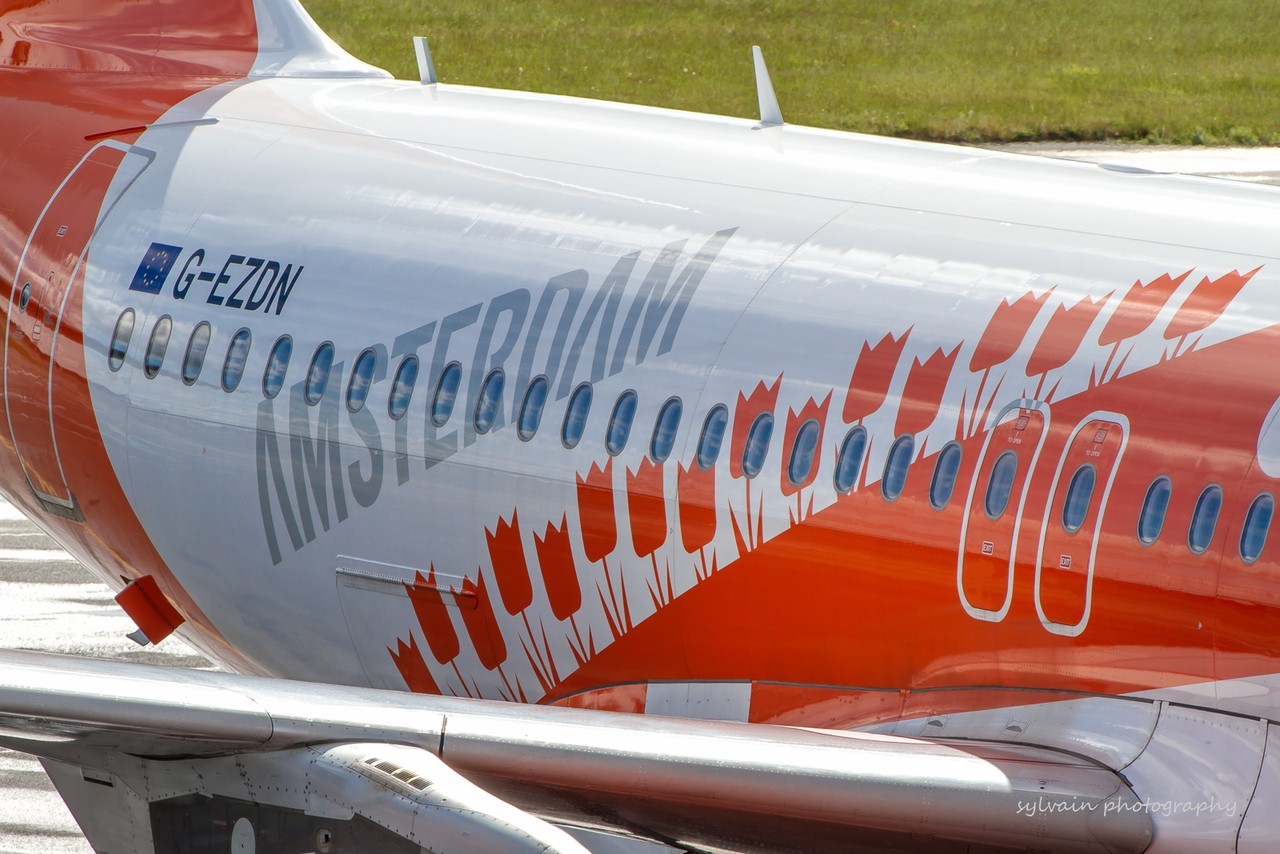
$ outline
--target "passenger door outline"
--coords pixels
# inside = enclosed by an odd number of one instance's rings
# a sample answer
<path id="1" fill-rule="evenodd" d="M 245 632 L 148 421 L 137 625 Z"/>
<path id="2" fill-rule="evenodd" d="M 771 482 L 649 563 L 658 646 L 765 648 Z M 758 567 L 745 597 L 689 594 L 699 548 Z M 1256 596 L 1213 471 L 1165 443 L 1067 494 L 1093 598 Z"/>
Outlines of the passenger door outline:
<path id="1" fill-rule="evenodd" d="M 90 149 L 62 181 L 43 207 L 20 256 L 8 306 L 4 358 L 4 394 L 9 431 L 25 477 L 34 496 L 47 511 L 71 519 L 83 518 L 69 487 L 57 447 L 54 392 L 58 345 L 70 293 L 82 271 L 92 240 L 123 195 L 154 160 L 155 152 L 108 138 Z M 94 182 L 105 179 L 102 199 L 88 209 L 76 209 L 76 193 L 82 181 Z M 47 355 L 40 355 L 40 337 L 47 331 Z M 46 247 L 45 242 L 59 241 L 70 237 L 71 243 Z M 38 255 L 46 250 L 50 256 L 48 265 Z M 72 229 L 66 223 L 80 221 L 80 228 Z M 98 185 L 90 182 L 85 190 L 93 191 Z M 23 347 L 26 353 L 16 354 L 14 347 Z M 21 336 L 26 340 L 20 345 L 14 337 Z"/>
<path id="2" fill-rule="evenodd" d="M 1013 599 L 1019 537 L 1032 478 L 1051 425 L 1050 409 L 1046 402 L 1021 398 L 1002 408 L 987 433 L 970 481 L 960 535 L 957 563 L 957 592 L 964 611 L 972 618 L 990 622 L 1000 622 L 1008 615 Z M 1002 428 L 1014 426 L 1021 417 L 1029 419 L 1023 430 L 1030 429 L 1037 419 L 1039 433 L 1029 459 L 1020 458 L 1014 489 L 1017 499 L 1012 526 L 1009 536 L 1006 585 L 1004 599 L 999 608 L 983 608 L 971 602 L 965 590 L 965 568 L 976 496 L 978 500 L 977 512 L 986 515 L 982 504 L 990 474 L 988 459 L 993 466 L 1003 447 L 992 453 L 993 439 L 1008 432 Z M 970 560 L 971 575 L 974 570 L 974 562 Z"/>
<path id="3" fill-rule="evenodd" d="M 1086 415 L 1074 428 L 1059 459 L 1050 487 L 1036 553 L 1035 585 L 1034 600 L 1037 614 L 1043 627 L 1052 633 L 1067 637 L 1078 637 L 1087 626 L 1091 614 L 1092 592 L 1096 568 L 1096 557 L 1103 523 L 1112 488 L 1126 449 L 1130 431 L 1129 421 L 1123 414 L 1101 410 Z M 1096 480 L 1089 510 L 1094 519 L 1090 533 L 1082 615 L 1078 622 L 1071 624 L 1054 621 L 1046 614 L 1042 598 L 1042 583 L 1045 561 L 1045 551 L 1051 528 L 1056 532 L 1061 526 L 1060 513 L 1055 512 L 1060 486 L 1064 491 L 1070 484 L 1062 482 L 1063 474 L 1082 434 L 1089 441 L 1087 430 L 1098 430 L 1098 424 L 1108 424 L 1120 429 L 1121 435 L 1113 457 L 1100 459 L 1095 464 L 1100 476 L 1102 462 L 1110 465 L 1103 484 L 1101 476 Z M 1086 525 L 1073 534 L 1067 536 L 1077 536 L 1090 526 Z M 1097 499 L 1096 514 L 1093 507 L 1093 500 Z M 1078 466 L 1072 466 L 1072 473 Z"/>

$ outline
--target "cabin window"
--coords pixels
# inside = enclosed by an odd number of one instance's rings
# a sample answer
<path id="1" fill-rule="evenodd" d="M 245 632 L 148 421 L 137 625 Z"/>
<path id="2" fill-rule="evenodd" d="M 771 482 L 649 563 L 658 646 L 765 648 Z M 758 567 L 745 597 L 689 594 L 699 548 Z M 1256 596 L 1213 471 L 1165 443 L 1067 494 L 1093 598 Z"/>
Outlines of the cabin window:
<path id="1" fill-rule="evenodd" d="M 1221 488 L 1214 483 L 1204 489 L 1197 501 L 1188 532 L 1188 546 L 1193 553 L 1202 554 L 1207 550 L 1212 540 L 1221 508 L 1223 494 Z"/>
<path id="2" fill-rule="evenodd" d="M 193 330 L 189 340 L 182 367 L 182 379 L 185 385 L 191 385 L 196 382 L 202 370 L 211 336 L 211 328 L 209 322 L 201 322 Z"/>
<path id="3" fill-rule="evenodd" d="M 727 408 L 722 404 L 718 404 L 709 411 L 704 421 L 695 458 L 696 463 L 701 470 L 710 469 L 715 463 L 721 448 L 728 419 Z"/>
<path id="4" fill-rule="evenodd" d="M 1017 470 L 1018 462 L 1016 453 L 1012 451 L 1005 451 L 997 459 L 992 469 L 984 500 L 984 509 L 988 517 L 994 520 L 1003 515 L 1008 505 Z"/>
<path id="5" fill-rule="evenodd" d="M 935 463 L 935 467 L 930 486 L 930 503 L 933 508 L 940 510 L 946 507 L 953 494 L 962 457 L 962 450 L 959 444 L 954 441 L 944 446 L 939 453 Z"/>
<path id="6" fill-rule="evenodd" d="M 517 429 L 518 437 L 525 442 L 531 440 L 539 428 L 549 390 L 548 380 L 540 375 L 530 383 L 525 394 L 520 413 Z"/>
<path id="7" fill-rule="evenodd" d="M 127 352 L 135 322 L 135 312 L 128 307 L 120 315 L 114 330 L 110 345 L 108 362 L 110 369 L 114 372 L 119 370 L 123 364 Z"/>
<path id="8" fill-rule="evenodd" d="M 788 466 L 788 479 L 792 486 L 802 486 L 807 482 L 812 468 L 820 431 L 818 422 L 814 419 L 810 419 L 803 423 L 797 432 L 791 451 L 791 457 Z"/>
<path id="9" fill-rule="evenodd" d="M 1096 481 L 1096 471 L 1092 465 L 1086 464 L 1079 467 L 1072 477 L 1068 489 L 1062 512 L 1062 524 L 1067 533 L 1075 533 L 1080 530 L 1087 515 Z"/>
<path id="10" fill-rule="evenodd" d="M 839 450 L 834 479 L 834 486 L 837 491 L 844 494 L 851 492 L 859 476 L 867 443 L 867 432 L 862 426 L 855 426 L 846 435 Z"/>
<path id="11" fill-rule="evenodd" d="M 444 368 L 438 381 L 432 402 L 431 417 L 432 423 L 437 427 L 441 427 L 446 424 L 450 417 L 454 408 L 462 374 L 460 362 L 455 361 L 450 363 Z"/>
<path id="12" fill-rule="evenodd" d="M 654 430 L 650 444 L 650 456 L 654 462 L 661 463 L 669 457 L 674 447 L 677 432 L 682 414 L 682 403 L 679 398 L 672 398 L 664 403 L 656 420 Z"/>
<path id="13" fill-rule="evenodd" d="M 575 389 L 570 398 L 562 428 L 562 442 L 566 448 L 574 449 L 580 441 L 585 430 L 587 418 L 591 407 L 593 393 L 591 384 L 584 382 Z"/>
<path id="14" fill-rule="evenodd" d="M 377 361 L 376 353 L 371 347 L 363 351 L 357 356 L 347 388 L 346 403 L 348 410 L 353 413 L 359 412 L 364 407 L 372 383 Z"/>
<path id="15" fill-rule="evenodd" d="M 909 467 L 914 451 L 914 438 L 908 434 L 898 438 L 891 447 L 886 462 L 881 484 L 882 496 L 888 501 L 894 501 L 900 496 L 904 488 Z"/>
<path id="16" fill-rule="evenodd" d="M 283 335 L 276 340 L 269 355 L 263 377 L 263 392 L 266 398 L 273 399 L 278 395 L 283 385 L 291 357 L 293 343 L 291 337 L 287 335 Z"/>
<path id="17" fill-rule="evenodd" d="M 477 433 L 483 434 L 488 432 L 493 426 L 498 415 L 505 378 L 504 372 L 499 368 L 494 368 L 484 379 L 473 416 L 473 426 Z"/>
<path id="18" fill-rule="evenodd" d="M 144 373 L 147 378 L 154 378 L 159 372 L 164 360 L 172 329 L 172 319 L 167 315 L 161 317 L 156 323 L 149 341 L 144 360 Z"/>
<path id="19" fill-rule="evenodd" d="M 1253 563 L 1260 555 L 1264 545 L 1274 513 L 1275 503 L 1271 493 L 1262 493 L 1255 498 L 1249 508 L 1242 531 L 1239 548 L 1241 559 L 1247 563 Z"/>
<path id="20" fill-rule="evenodd" d="M 767 454 L 772 433 L 774 420 L 771 413 L 765 412 L 757 416 L 749 429 L 745 445 L 742 452 L 741 467 L 744 475 L 749 479 L 756 477 L 762 469 Z"/>
<path id="21" fill-rule="evenodd" d="M 615 404 L 609 423 L 606 438 L 606 449 L 611 456 L 615 456 L 623 451 L 628 441 L 637 405 L 637 394 L 633 391 L 629 390 L 622 393 Z"/>
<path id="22" fill-rule="evenodd" d="M 317 347 L 308 369 L 304 389 L 304 399 L 308 405 L 317 405 L 323 397 L 328 383 L 334 357 L 334 345 L 330 342 L 325 342 Z"/>
<path id="23" fill-rule="evenodd" d="M 395 375 L 388 401 L 388 413 L 393 420 L 399 420 L 406 414 L 416 382 L 419 370 L 419 359 L 413 355 L 407 355 L 402 360 Z"/>
<path id="24" fill-rule="evenodd" d="M 248 328 L 241 328 L 233 336 L 229 344 L 222 373 L 221 383 L 224 390 L 229 393 L 234 391 L 239 385 L 251 346 L 251 334 Z"/>
<path id="25" fill-rule="evenodd" d="M 1166 476 L 1160 476 L 1154 480 L 1148 489 L 1141 508 L 1138 526 L 1138 536 L 1141 543 L 1149 545 L 1155 542 L 1161 532 L 1171 495 L 1172 486 L 1170 478 Z"/>

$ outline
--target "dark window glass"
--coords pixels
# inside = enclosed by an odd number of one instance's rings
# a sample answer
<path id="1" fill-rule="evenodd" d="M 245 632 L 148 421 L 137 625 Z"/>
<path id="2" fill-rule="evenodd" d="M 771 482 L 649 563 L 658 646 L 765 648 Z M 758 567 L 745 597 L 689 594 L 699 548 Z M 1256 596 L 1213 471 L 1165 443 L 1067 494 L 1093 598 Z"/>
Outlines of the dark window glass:
<path id="1" fill-rule="evenodd" d="M 346 403 L 347 407 L 352 413 L 359 412 L 364 406 L 372 383 L 377 361 L 376 352 L 370 347 L 359 354 L 353 367 L 347 390 Z"/>
<path id="2" fill-rule="evenodd" d="M 705 470 L 711 468 L 717 460 L 721 447 L 728 419 L 727 408 L 722 404 L 718 404 L 711 409 L 706 416 L 700 437 L 696 455 L 696 462 L 700 469 Z"/>
<path id="3" fill-rule="evenodd" d="M 168 316 L 163 316 L 156 323 L 149 341 L 144 360 L 144 373 L 147 378 L 154 378 L 159 372 L 163 363 L 172 329 L 172 319 Z"/>
<path id="4" fill-rule="evenodd" d="M 668 457 L 673 449 L 682 413 L 682 402 L 677 398 L 672 398 L 665 403 L 660 411 L 656 421 L 650 445 L 650 455 L 654 462 L 664 462 Z"/>
<path id="5" fill-rule="evenodd" d="M 1149 545 L 1155 542 L 1161 531 L 1170 499 L 1172 486 L 1171 481 L 1167 476 L 1159 476 L 1149 487 L 1142 505 L 1138 527 L 1138 537 L 1143 544 Z"/>
<path id="6" fill-rule="evenodd" d="M 909 435 L 905 435 L 898 438 L 892 446 L 886 460 L 885 469 L 881 484 L 883 498 L 889 501 L 896 500 L 900 495 L 904 487 L 909 467 L 914 451 L 914 439 Z"/>
<path id="7" fill-rule="evenodd" d="M 239 385 L 251 346 L 251 332 L 246 328 L 241 328 L 233 336 L 229 344 L 221 379 L 223 389 L 227 392 L 233 392 Z"/>
<path id="8" fill-rule="evenodd" d="M 408 409 L 419 371 L 419 359 L 413 355 L 407 355 L 402 360 L 397 370 L 392 386 L 388 401 L 388 412 L 392 419 L 398 420 L 404 416 Z"/>
<path id="9" fill-rule="evenodd" d="M 1266 492 L 1255 498 L 1248 511 L 1240 539 L 1240 556 L 1247 564 L 1257 560 L 1263 548 L 1275 510 L 1274 498 Z"/>
<path id="10" fill-rule="evenodd" d="M 492 369 L 485 378 L 481 388 L 473 417 L 473 425 L 477 433 L 483 434 L 488 432 L 495 422 L 501 402 L 501 396 L 505 381 L 504 372 L 500 369 Z"/>
<path id="11" fill-rule="evenodd" d="M 211 336 L 211 328 L 209 322 L 201 322 L 193 330 L 189 340 L 182 368 L 182 379 L 185 384 L 191 385 L 196 382 L 202 370 Z"/>
<path id="12" fill-rule="evenodd" d="M 112 371 L 118 371 L 122 365 L 126 355 L 135 323 L 135 312 L 131 309 L 125 309 L 118 318 L 113 334 L 109 350 L 109 366 Z"/>
<path id="13" fill-rule="evenodd" d="M 549 386 L 546 378 L 541 376 L 534 379 L 527 388 L 521 410 L 517 430 L 520 439 L 526 441 L 531 440 L 539 428 L 548 394 Z"/>
<path id="14" fill-rule="evenodd" d="M 574 448 L 580 441 L 585 430 L 587 418 L 589 413 L 593 394 L 590 383 L 582 383 L 575 389 L 570 398 L 562 429 L 562 443 L 569 448 Z"/>
<path id="15" fill-rule="evenodd" d="M 1067 532 L 1074 533 L 1078 531 L 1086 518 L 1096 481 L 1096 471 L 1092 465 L 1086 464 L 1079 467 L 1072 477 L 1062 511 L 1062 524 Z"/>
<path id="16" fill-rule="evenodd" d="M 441 373 L 432 402 L 431 419 L 434 425 L 438 427 L 445 425 L 453 411 L 462 373 L 460 364 L 455 361 L 447 365 Z"/>
<path id="17" fill-rule="evenodd" d="M 263 393 L 269 399 L 275 398 L 279 393 L 283 385 L 292 353 L 292 340 L 290 336 L 285 335 L 278 338 L 271 349 L 263 377 Z"/>
<path id="18" fill-rule="evenodd" d="M 771 413 L 766 412 L 760 414 L 751 425 L 743 450 L 741 464 L 743 474 L 748 478 L 753 478 L 758 475 L 762 468 L 767 454 L 771 438 L 774 420 Z"/>
<path id="19" fill-rule="evenodd" d="M 1210 485 L 1204 489 L 1197 501 L 1188 532 L 1188 546 L 1193 553 L 1200 554 L 1206 551 L 1212 540 L 1222 503 L 1222 489 L 1216 485 Z"/>
<path id="20" fill-rule="evenodd" d="M 1012 451 L 1005 451 L 997 459 L 992 469 L 984 501 L 984 509 L 989 518 L 998 519 L 1007 508 L 1018 465 L 1017 454 Z"/>
<path id="21" fill-rule="evenodd" d="M 809 418 L 798 430 L 792 447 L 790 461 L 788 465 L 788 479 L 793 486 L 801 486 L 808 480 L 812 467 L 820 431 L 818 421 Z"/>
<path id="22" fill-rule="evenodd" d="M 936 460 L 934 471 L 930 486 L 930 503 L 936 509 L 944 509 L 949 502 L 953 493 L 962 457 L 962 450 L 959 444 L 953 442 L 943 447 Z"/>
<path id="23" fill-rule="evenodd" d="M 611 456 L 615 456 L 624 450 L 629 438 L 637 404 L 637 396 L 635 392 L 629 390 L 622 393 L 615 404 L 610 419 L 606 439 L 606 449 Z"/>
<path id="24" fill-rule="evenodd" d="M 317 405 L 323 397 L 328 383 L 334 357 L 334 345 L 329 342 L 324 342 L 316 349 L 308 369 L 304 389 L 304 399 L 308 405 Z"/>
<path id="25" fill-rule="evenodd" d="M 860 472 L 867 443 L 867 434 L 865 428 L 857 425 L 847 433 L 839 451 L 834 478 L 834 487 L 838 492 L 847 494 L 852 490 L 857 481 Z"/>

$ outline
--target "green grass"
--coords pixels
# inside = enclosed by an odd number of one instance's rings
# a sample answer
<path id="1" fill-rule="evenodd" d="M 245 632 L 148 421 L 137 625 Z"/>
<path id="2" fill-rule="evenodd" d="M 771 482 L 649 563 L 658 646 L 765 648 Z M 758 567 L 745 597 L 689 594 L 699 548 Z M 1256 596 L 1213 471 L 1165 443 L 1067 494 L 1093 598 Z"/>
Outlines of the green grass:
<path id="1" fill-rule="evenodd" d="M 404 78 L 417 79 L 410 36 L 428 35 L 439 76 L 443 82 L 559 93 L 739 116 L 757 115 L 749 45 L 762 45 L 785 118 L 792 123 L 929 139 L 979 141 L 1116 139 L 1165 143 L 1280 144 L 1280 4 L 1271 0 L 885 0 L 778 2 L 758 0 L 528 0 L 303 0 L 316 21 L 351 52 Z"/>

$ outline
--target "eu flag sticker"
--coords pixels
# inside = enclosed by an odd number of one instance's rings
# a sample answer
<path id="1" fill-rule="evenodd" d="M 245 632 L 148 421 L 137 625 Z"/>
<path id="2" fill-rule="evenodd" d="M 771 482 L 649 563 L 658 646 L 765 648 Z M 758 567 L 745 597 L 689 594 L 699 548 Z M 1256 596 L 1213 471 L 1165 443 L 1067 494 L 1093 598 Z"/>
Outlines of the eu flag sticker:
<path id="1" fill-rule="evenodd" d="M 158 294 L 182 250 L 181 247 L 157 243 L 152 243 L 141 262 L 129 287 L 130 290 L 153 294 Z"/>

